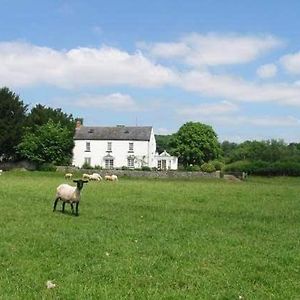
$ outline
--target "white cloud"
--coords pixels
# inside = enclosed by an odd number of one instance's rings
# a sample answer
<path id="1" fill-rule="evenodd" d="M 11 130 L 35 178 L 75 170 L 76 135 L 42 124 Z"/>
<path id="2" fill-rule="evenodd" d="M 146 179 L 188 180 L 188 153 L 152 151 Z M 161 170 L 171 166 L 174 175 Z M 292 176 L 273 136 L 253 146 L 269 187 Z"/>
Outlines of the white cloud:
<path id="1" fill-rule="evenodd" d="M 182 75 L 180 86 L 184 89 L 190 91 L 198 92 L 204 95 L 214 97 L 222 97 L 227 99 L 246 102 L 275 102 L 284 105 L 291 105 L 300 106 L 300 87 L 296 85 L 283 83 L 273 84 L 257 84 L 245 81 L 239 78 L 225 75 L 216 75 L 206 72 L 193 71 Z"/>
<path id="2" fill-rule="evenodd" d="M 251 116 L 235 115 L 233 116 L 212 116 L 206 119 L 216 124 L 226 126 L 230 126 L 247 125 L 247 127 L 251 126 L 264 127 L 269 127 L 273 128 L 275 127 L 279 128 L 286 127 L 300 127 L 300 119 L 296 118 L 292 116 L 272 116 L 268 115 L 260 116 Z"/>
<path id="3" fill-rule="evenodd" d="M 86 95 L 82 96 L 78 99 L 73 100 L 73 105 L 85 108 L 98 108 L 106 110 L 123 111 L 134 111 L 139 110 L 138 105 L 130 95 L 118 93 L 111 93 L 113 94 L 103 95 Z"/>
<path id="4" fill-rule="evenodd" d="M 219 103 L 206 103 L 194 106 L 184 107 L 179 108 L 176 110 L 178 114 L 182 115 L 191 116 L 202 116 L 221 115 L 231 113 L 238 111 L 238 106 L 234 104 L 227 101 L 223 101 Z"/>
<path id="5" fill-rule="evenodd" d="M 218 34 L 212 33 L 204 35 L 194 33 L 184 36 L 179 42 L 165 43 L 141 44 L 142 48 L 149 50 L 152 55 L 164 58 L 177 58 L 194 67 L 207 65 L 211 66 L 220 65 L 235 64 L 246 63 L 252 61 L 264 53 L 280 46 L 283 44 L 278 38 L 268 35 L 262 36 L 245 36 L 234 34 Z"/>
<path id="6" fill-rule="evenodd" d="M 274 77 L 277 73 L 277 66 L 274 64 L 267 64 L 260 66 L 257 70 L 257 75 L 261 78 L 270 78 Z"/>
<path id="7" fill-rule="evenodd" d="M 155 64 L 138 52 L 133 54 L 114 48 L 103 46 L 99 48 L 77 48 L 66 51 L 59 51 L 51 48 L 41 47 L 26 43 L 16 42 L 2 42 L 0 45 L 0 82 L 5 85 L 12 86 L 30 86 L 44 83 L 61 87 L 69 88 L 73 87 L 95 85 L 101 86 L 106 85 L 118 85 L 122 84 L 140 87 L 156 87 L 173 82 L 177 76 L 169 69 L 158 64 Z"/>
<path id="8" fill-rule="evenodd" d="M 300 74 L 300 52 L 297 52 L 297 53 L 286 55 L 281 58 L 280 61 L 283 66 L 289 73 L 296 74 Z"/>

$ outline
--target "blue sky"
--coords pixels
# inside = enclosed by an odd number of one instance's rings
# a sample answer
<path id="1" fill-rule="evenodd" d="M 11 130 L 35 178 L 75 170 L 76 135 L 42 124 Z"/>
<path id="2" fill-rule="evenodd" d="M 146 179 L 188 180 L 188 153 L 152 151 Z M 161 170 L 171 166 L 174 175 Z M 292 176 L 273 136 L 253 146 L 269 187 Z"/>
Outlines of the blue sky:
<path id="1" fill-rule="evenodd" d="M 23 100 L 33 106 L 38 103 L 61 109 L 75 117 L 83 117 L 85 125 L 152 125 L 156 133 L 167 134 L 175 132 L 187 121 L 198 121 L 211 125 L 219 136 L 220 141 L 226 140 L 240 142 L 249 139 L 283 139 L 287 142 L 300 142 L 300 1 L 267 1 L 229 1 L 208 0 L 204 1 L 134 1 L 54 1 L 29 1 L 0 0 L 1 7 L 0 30 L 0 86 L 7 86 L 19 94 Z"/>

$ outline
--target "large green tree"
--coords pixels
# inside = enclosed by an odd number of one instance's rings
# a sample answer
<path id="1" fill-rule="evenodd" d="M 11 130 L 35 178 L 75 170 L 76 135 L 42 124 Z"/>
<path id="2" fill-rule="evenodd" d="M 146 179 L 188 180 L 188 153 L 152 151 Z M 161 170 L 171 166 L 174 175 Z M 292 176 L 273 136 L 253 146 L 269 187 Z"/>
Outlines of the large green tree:
<path id="1" fill-rule="evenodd" d="M 47 163 L 60 164 L 66 164 L 70 163 L 72 156 L 73 143 L 73 139 L 70 139 L 70 135 L 69 131 L 67 127 L 63 126 L 59 123 L 56 123 L 50 119 L 47 123 L 41 126 L 37 127 L 35 131 L 27 131 L 23 137 L 22 142 L 19 144 L 18 149 L 19 152 L 22 157 L 39 164 Z"/>
<path id="2" fill-rule="evenodd" d="M 16 159 L 16 147 L 21 140 L 23 132 L 24 124 L 26 116 L 27 106 L 20 99 L 18 95 L 11 91 L 6 87 L 0 89 L 0 159 Z"/>
<path id="3" fill-rule="evenodd" d="M 75 121 L 72 115 L 64 113 L 60 108 L 56 109 L 39 104 L 36 105 L 36 106 L 32 108 L 26 119 L 26 127 L 31 129 L 29 130 L 34 131 L 36 131 L 38 127 L 46 124 L 50 119 L 55 123 L 60 123 L 61 126 L 66 127 L 67 127 L 70 132 L 70 136 L 74 137 L 73 136 L 75 128 Z"/>
<path id="4" fill-rule="evenodd" d="M 214 131 L 211 126 L 197 122 L 188 122 L 182 126 L 177 133 L 173 135 L 173 138 L 171 143 L 174 149 L 175 154 L 179 156 L 179 160 L 184 166 L 193 165 L 200 165 L 205 162 L 207 162 L 216 158 L 220 155 L 220 145 L 217 138 L 217 135 Z"/>

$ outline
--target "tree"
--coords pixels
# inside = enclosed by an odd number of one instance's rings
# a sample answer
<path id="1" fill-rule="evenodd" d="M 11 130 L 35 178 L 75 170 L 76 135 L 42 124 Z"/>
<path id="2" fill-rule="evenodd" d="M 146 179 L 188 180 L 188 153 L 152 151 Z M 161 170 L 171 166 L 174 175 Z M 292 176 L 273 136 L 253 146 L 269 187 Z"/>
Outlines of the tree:
<path id="1" fill-rule="evenodd" d="M 165 149 L 168 153 L 172 154 L 173 150 L 171 146 L 172 135 L 155 135 L 157 150 L 158 153 L 160 153 L 164 151 Z"/>
<path id="2" fill-rule="evenodd" d="M 0 148 L 0 159 L 12 159 L 16 158 L 16 146 L 20 143 L 23 132 L 23 128 L 26 116 L 27 106 L 20 99 L 18 95 L 11 91 L 6 87 L 0 89 Z"/>
<path id="3" fill-rule="evenodd" d="M 36 128 L 35 132 L 27 131 L 18 147 L 19 153 L 25 158 L 31 161 L 35 162 L 39 164 L 47 163 L 60 164 L 68 164 L 72 157 L 72 151 L 74 144 L 72 139 L 70 139 L 70 134 L 68 128 L 64 127 L 60 123 L 56 123 L 50 119 L 47 123 L 43 125 Z"/>
<path id="4" fill-rule="evenodd" d="M 217 136 L 211 126 L 197 122 L 188 122 L 181 127 L 178 132 L 174 135 L 171 143 L 174 148 L 175 154 L 179 156 L 180 161 L 185 167 L 191 164 L 196 165 L 200 165 L 216 158 L 220 155 L 220 145 L 218 141 Z"/>
<path id="5" fill-rule="evenodd" d="M 60 123 L 62 127 L 67 127 L 70 132 L 70 134 L 73 138 L 75 127 L 75 121 L 72 115 L 71 114 L 69 115 L 65 113 L 60 109 L 55 109 L 38 104 L 33 108 L 31 110 L 26 120 L 26 127 L 30 128 L 30 130 L 35 131 L 36 131 L 38 127 L 46 124 L 50 119 L 55 123 Z"/>

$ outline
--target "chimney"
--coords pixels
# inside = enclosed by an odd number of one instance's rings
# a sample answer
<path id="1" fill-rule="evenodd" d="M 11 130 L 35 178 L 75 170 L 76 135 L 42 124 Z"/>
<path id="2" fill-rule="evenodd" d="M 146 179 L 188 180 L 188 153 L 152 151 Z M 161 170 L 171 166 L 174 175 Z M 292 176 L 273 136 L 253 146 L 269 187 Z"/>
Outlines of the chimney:
<path id="1" fill-rule="evenodd" d="M 80 129 L 81 125 L 82 125 L 80 120 L 77 120 L 76 123 L 76 125 L 75 129 Z"/>

